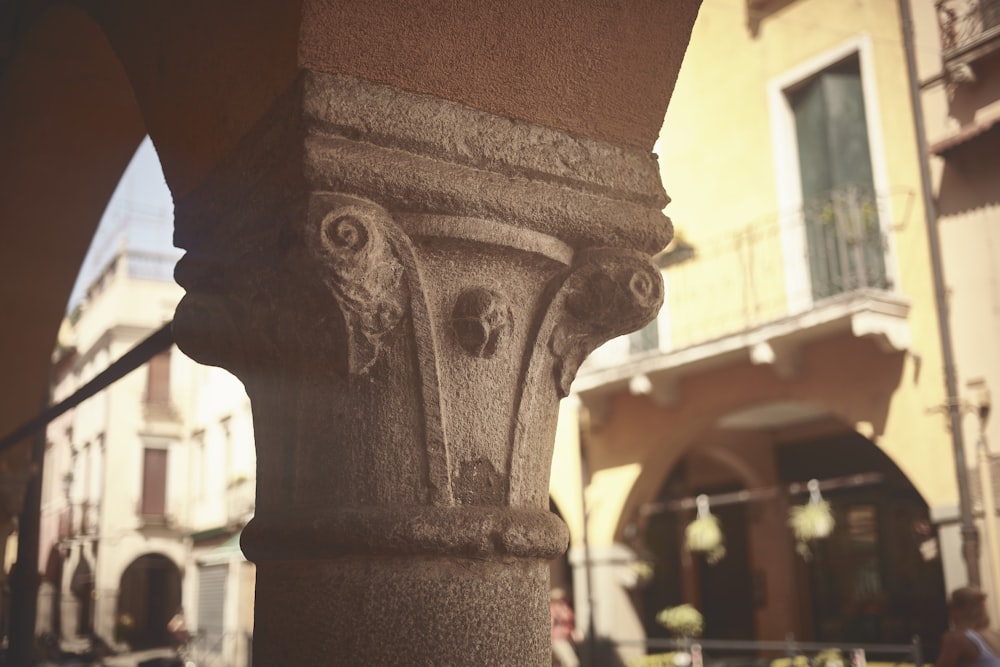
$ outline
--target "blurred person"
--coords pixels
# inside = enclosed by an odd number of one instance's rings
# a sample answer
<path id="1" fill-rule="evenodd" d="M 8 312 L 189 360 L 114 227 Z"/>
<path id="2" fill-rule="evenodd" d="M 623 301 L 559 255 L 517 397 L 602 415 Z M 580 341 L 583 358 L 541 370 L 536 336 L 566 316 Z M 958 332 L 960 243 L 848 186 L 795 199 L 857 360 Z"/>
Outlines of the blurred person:
<path id="1" fill-rule="evenodd" d="M 986 594 L 975 586 L 967 586 L 954 590 L 948 601 L 948 608 L 951 627 L 942 637 L 940 654 L 935 667 L 1000 667 L 1000 632 L 990 628 L 990 618 L 985 606 Z"/>
<path id="2" fill-rule="evenodd" d="M 186 626 L 186 622 L 183 607 L 179 607 L 175 614 L 167 623 L 167 629 L 175 648 L 180 650 L 185 648 L 191 639 L 190 634 Z"/>
<path id="3" fill-rule="evenodd" d="M 553 588 L 550 593 L 550 611 L 552 651 L 553 665 L 560 667 L 578 667 L 579 661 L 574 646 L 579 637 L 575 627 L 575 617 L 566 592 L 560 588 Z"/>

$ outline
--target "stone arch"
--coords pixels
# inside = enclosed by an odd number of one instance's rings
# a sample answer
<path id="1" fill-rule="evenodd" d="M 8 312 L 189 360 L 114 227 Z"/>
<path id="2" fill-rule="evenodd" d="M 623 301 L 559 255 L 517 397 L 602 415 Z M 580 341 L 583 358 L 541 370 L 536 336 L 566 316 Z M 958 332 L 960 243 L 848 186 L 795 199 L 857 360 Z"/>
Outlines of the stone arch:
<path id="1" fill-rule="evenodd" d="M 62 632 L 61 615 L 62 586 L 67 557 L 63 547 L 54 543 L 49 550 L 38 593 L 38 619 L 35 630 L 40 634 L 49 633 L 54 637 L 60 637 Z"/>
<path id="2" fill-rule="evenodd" d="M 181 570 L 171 558 L 160 553 L 147 553 L 133 560 L 125 569 L 120 578 L 116 623 L 116 638 L 125 641 L 135 650 L 170 645 L 170 636 L 167 630 L 167 623 L 181 605 Z"/>
<path id="3" fill-rule="evenodd" d="M 902 471 L 923 496 L 922 480 L 910 472 L 908 462 L 902 459 L 890 448 L 885 447 L 880 427 L 872 428 L 872 416 L 864 412 L 861 404 L 839 405 L 820 396 L 808 396 L 791 400 L 785 398 L 786 393 L 761 392 L 758 396 L 739 396 L 734 400 L 716 405 L 693 416 L 671 420 L 669 431 L 673 446 L 656 448 L 652 456 L 645 460 L 641 471 L 628 493 L 615 533 L 617 541 L 626 535 L 636 520 L 638 507 L 654 498 L 677 462 L 691 451 L 709 431 L 729 418 L 778 405 L 784 407 L 787 420 L 801 423 L 813 420 L 823 419 L 858 432 L 868 439 Z"/>
<path id="4" fill-rule="evenodd" d="M 855 424 L 829 411 L 792 402 L 771 402 L 704 418 L 701 431 L 676 444 L 670 467 L 645 470 L 642 474 L 659 475 L 661 491 L 655 498 L 661 507 L 696 494 L 751 490 L 763 492 L 750 501 L 736 501 L 741 506 L 712 508 L 722 523 L 728 554 L 715 570 L 683 549 L 684 526 L 694 517 L 676 507 L 653 515 L 646 513 L 645 538 L 656 532 L 655 551 L 661 579 L 682 582 L 668 591 L 649 593 L 643 603 L 650 607 L 690 602 L 700 605 L 717 639 L 778 639 L 788 630 L 803 638 L 824 641 L 902 642 L 917 633 L 932 646 L 944 621 L 944 587 L 942 567 L 928 543 L 934 540 L 927 501 L 907 474 L 879 444 L 854 428 Z M 844 484 L 826 493 L 837 523 L 832 536 L 810 545 L 806 559 L 798 556 L 787 518 L 790 506 L 805 501 L 805 496 L 787 497 L 788 484 L 815 478 Z M 858 474 L 876 474 L 881 477 L 860 487 L 843 481 Z M 746 581 L 745 591 L 727 583 L 724 596 L 716 589 L 729 569 L 732 582 Z M 645 626 L 653 637 L 659 630 L 645 609 Z"/>
<path id="5" fill-rule="evenodd" d="M 20 288 L 7 290 L 0 297 L 0 310 L 8 320 L 27 324 L 4 331 L 5 348 L 19 350 L 7 360 L 8 382 L 19 387 L 0 408 L 0 432 L 10 432 L 26 416 L 36 412 L 44 392 L 50 356 L 73 282 L 109 197 L 145 133 L 144 122 L 125 71 L 100 26 L 85 11 L 67 4 L 58 4 L 40 14 L 20 40 L 11 62 L 5 67 L 5 94 L 0 97 L 0 176 L 5 184 L 0 195 L 0 217 L 19 230 L 6 236 L 0 266 L 0 281 Z"/>

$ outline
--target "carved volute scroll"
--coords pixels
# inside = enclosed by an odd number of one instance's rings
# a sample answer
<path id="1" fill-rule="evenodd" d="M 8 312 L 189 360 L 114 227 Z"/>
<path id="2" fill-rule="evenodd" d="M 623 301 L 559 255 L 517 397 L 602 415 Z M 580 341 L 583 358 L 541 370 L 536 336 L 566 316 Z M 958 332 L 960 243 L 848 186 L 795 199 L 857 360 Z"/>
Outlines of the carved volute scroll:
<path id="1" fill-rule="evenodd" d="M 524 428 L 524 424 L 552 423 L 555 416 L 557 399 L 567 396 L 577 371 L 590 352 L 607 340 L 637 329 L 655 317 L 663 301 L 663 282 L 659 271 L 646 255 L 638 251 L 612 248 L 597 248 L 578 253 L 572 266 L 550 281 L 545 299 L 546 309 L 538 313 L 534 337 L 536 344 L 523 373 L 523 389 L 518 398 L 517 417 L 511 427 L 511 457 L 508 495 L 512 506 L 536 506 L 546 499 L 551 452 L 547 443 L 552 436 L 552 432 Z"/>
<path id="2" fill-rule="evenodd" d="M 564 311 L 561 321 L 554 327 L 548 345 L 556 359 L 554 370 L 560 397 L 567 396 L 577 371 L 588 355 L 597 347 L 612 338 L 638 329 L 654 318 L 663 302 L 663 282 L 658 270 L 647 257 L 639 253 L 613 249 L 595 249 L 580 257 L 577 265 L 564 283 L 559 295 Z"/>
<path id="3" fill-rule="evenodd" d="M 384 338 L 397 328 L 406 310 L 402 288 L 403 267 L 390 240 L 369 207 L 347 205 L 333 210 L 321 221 L 317 255 L 329 270 L 323 281 L 336 296 L 345 320 L 348 339 L 348 371 L 353 374 L 364 374 L 376 360 Z"/>

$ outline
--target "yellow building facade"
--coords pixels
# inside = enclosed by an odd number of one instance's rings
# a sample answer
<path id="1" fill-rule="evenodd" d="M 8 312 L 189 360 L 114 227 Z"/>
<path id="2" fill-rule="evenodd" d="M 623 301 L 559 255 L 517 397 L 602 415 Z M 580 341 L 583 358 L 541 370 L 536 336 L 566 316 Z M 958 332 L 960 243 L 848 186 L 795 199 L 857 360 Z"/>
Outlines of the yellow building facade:
<path id="1" fill-rule="evenodd" d="M 704 614 L 706 638 L 783 640 L 789 632 L 801 640 L 897 643 L 919 634 L 931 652 L 944 625 L 944 591 L 963 575 L 954 516 L 957 495 L 914 121 L 898 3 L 882 0 L 705 0 L 656 149 L 678 238 L 659 258 L 666 287 L 665 303 L 656 321 L 640 332 L 608 342 L 587 361 L 562 409 L 552 476 L 552 501 L 571 529 L 567 574 L 554 570 L 556 585 L 572 586 L 581 625 L 629 657 L 646 651 L 629 640 L 669 635 L 654 619 L 662 608 L 690 602 Z M 798 546 L 788 523 L 789 508 L 809 502 L 808 481 L 816 480 L 837 524 L 831 536 Z M 715 565 L 685 547 L 685 528 L 696 516 L 695 497 L 705 496 L 723 531 L 726 553 Z"/>

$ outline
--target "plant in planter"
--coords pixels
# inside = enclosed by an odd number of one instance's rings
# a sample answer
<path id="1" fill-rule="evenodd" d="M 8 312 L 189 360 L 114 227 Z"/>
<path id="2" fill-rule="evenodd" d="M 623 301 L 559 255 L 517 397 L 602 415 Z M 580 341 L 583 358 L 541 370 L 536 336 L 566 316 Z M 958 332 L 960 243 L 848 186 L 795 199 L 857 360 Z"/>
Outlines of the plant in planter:
<path id="1" fill-rule="evenodd" d="M 724 537 L 718 519 L 710 513 L 708 497 L 703 494 L 696 498 L 697 517 L 686 528 L 685 533 L 687 549 L 692 552 L 704 554 L 709 564 L 715 564 L 725 556 Z"/>
<path id="2" fill-rule="evenodd" d="M 832 532 L 835 525 L 835 521 L 828 502 L 822 499 L 818 481 L 814 479 L 808 482 L 807 486 L 810 496 L 806 504 L 795 506 L 790 509 L 788 522 L 794 533 L 796 542 L 796 550 L 804 559 L 808 560 L 812 557 L 811 544 L 820 539 L 828 537 Z"/>
<path id="3" fill-rule="evenodd" d="M 839 649 L 827 649 L 817 653 L 813 658 L 812 663 L 814 667 L 847 667 L 847 662 Z"/>

